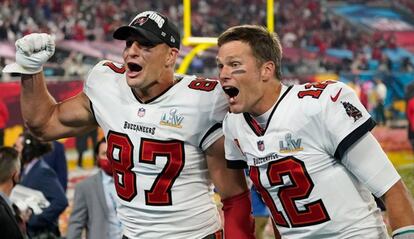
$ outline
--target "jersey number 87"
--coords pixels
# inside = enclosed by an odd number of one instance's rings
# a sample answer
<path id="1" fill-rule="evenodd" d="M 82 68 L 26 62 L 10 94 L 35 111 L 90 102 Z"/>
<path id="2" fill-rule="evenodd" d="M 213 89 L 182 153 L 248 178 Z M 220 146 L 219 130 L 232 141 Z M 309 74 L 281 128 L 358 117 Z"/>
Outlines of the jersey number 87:
<path id="1" fill-rule="evenodd" d="M 184 166 L 184 142 L 177 140 L 173 140 L 163 141 L 151 139 L 141 138 L 140 145 L 139 162 L 146 164 L 156 164 L 156 160 L 157 156 L 162 156 L 166 157 L 167 161 L 164 167 L 154 181 L 150 190 L 145 190 L 145 197 L 146 205 L 163 206 L 172 205 L 171 189 L 175 181 L 180 174 Z M 107 155 L 112 164 L 114 181 L 117 193 L 120 198 L 126 201 L 130 201 L 138 194 L 136 185 L 137 181 L 136 175 L 132 170 L 134 167 L 134 146 L 129 137 L 125 134 L 110 131 L 107 138 L 108 144 Z"/>

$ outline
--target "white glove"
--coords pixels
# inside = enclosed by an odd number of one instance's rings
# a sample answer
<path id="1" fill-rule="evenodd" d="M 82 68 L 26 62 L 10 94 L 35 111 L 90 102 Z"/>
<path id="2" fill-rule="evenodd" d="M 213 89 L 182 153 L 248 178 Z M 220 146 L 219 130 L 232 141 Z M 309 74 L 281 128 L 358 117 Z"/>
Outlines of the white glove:
<path id="1" fill-rule="evenodd" d="M 51 35 L 44 33 L 32 33 L 21 38 L 17 40 L 15 44 L 16 48 L 16 63 L 6 65 L 2 72 L 7 73 L 35 74 L 43 70 L 43 66 L 47 61 L 54 53 L 55 49 L 55 44 L 54 39 Z"/>

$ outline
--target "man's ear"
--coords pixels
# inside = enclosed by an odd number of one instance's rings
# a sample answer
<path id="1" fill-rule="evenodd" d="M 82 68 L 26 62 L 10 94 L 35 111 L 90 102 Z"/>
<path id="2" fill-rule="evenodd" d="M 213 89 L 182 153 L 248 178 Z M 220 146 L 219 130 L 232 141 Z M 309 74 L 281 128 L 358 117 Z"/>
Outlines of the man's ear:
<path id="1" fill-rule="evenodd" d="M 20 171 L 16 169 L 12 174 L 11 180 L 12 179 L 14 185 L 20 182 Z"/>
<path id="2" fill-rule="evenodd" d="M 167 67 L 169 66 L 173 66 L 173 68 L 175 64 L 179 53 L 178 49 L 174 48 L 169 48 L 169 52 L 168 57 L 167 57 L 165 66 Z"/>
<path id="3" fill-rule="evenodd" d="M 266 61 L 268 62 L 264 62 L 261 67 L 261 72 L 263 79 L 268 80 L 268 79 L 272 79 L 274 75 L 275 69 L 275 63 L 272 61 Z"/>

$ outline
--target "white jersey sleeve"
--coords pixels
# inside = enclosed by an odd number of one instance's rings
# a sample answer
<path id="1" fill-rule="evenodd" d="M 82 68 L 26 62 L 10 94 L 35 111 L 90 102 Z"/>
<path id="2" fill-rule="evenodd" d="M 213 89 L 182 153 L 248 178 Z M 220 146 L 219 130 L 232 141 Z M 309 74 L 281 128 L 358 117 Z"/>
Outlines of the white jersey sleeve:
<path id="1" fill-rule="evenodd" d="M 376 125 L 370 115 L 360 101 L 355 93 L 355 91 L 348 86 L 340 82 L 333 84 L 328 84 L 325 90 L 329 94 L 322 98 L 322 108 L 321 112 L 322 120 L 322 127 L 326 129 L 327 139 L 324 144 L 327 148 L 327 152 L 330 152 L 335 158 L 340 160 L 348 170 L 376 196 L 380 196 L 386 192 L 400 177 L 385 154 L 381 147 L 369 131 Z"/>
<path id="2" fill-rule="evenodd" d="M 377 197 L 381 197 L 386 192 L 401 178 L 389 160 L 387 156 L 376 139 L 371 133 L 367 133 L 362 138 L 352 145 L 350 149 L 346 151 L 343 157 L 342 162 L 346 168 L 354 174 L 358 179 L 361 182 Z"/>
<path id="3" fill-rule="evenodd" d="M 321 113 L 319 121 L 321 122 L 321 127 L 325 129 L 325 137 L 321 137 L 325 140 L 324 144 L 327 152 L 331 153 L 336 159 L 341 159 L 347 149 L 360 138 L 375 127 L 375 123 L 365 108 L 361 103 L 354 90 L 342 82 L 336 82 L 332 84 L 327 84 L 327 86 L 323 93 L 325 96 L 320 98 L 321 102 Z"/>
<path id="4" fill-rule="evenodd" d="M 322 99 L 326 106 L 322 108 L 322 124 L 326 131 L 327 135 L 325 144 L 328 148 L 329 152 L 342 162 L 347 169 L 376 196 L 380 196 L 386 192 L 390 187 L 400 179 L 399 175 L 394 168 L 379 144 L 370 132 L 375 125 L 375 123 L 352 89 L 348 86 L 338 81 L 337 83 L 328 85 L 325 92 L 330 94 Z"/>
<path id="5" fill-rule="evenodd" d="M 112 64 L 115 68 L 115 66 L 120 68 L 121 70 L 122 66 L 123 65 L 114 65 L 116 64 L 105 60 L 102 60 L 93 67 L 88 74 L 87 78 L 84 82 L 84 86 L 83 90 L 86 95 L 91 97 L 92 91 L 93 88 L 98 84 L 102 84 L 104 80 L 99 81 L 99 78 L 102 78 L 106 69 L 110 69 L 102 67 L 106 64 Z"/>
<path id="6" fill-rule="evenodd" d="M 211 123 L 210 127 L 205 127 L 206 129 L 202 135 L 202 137 L 200 140 L 200 145 L 204 152 L 212 143 L 213 143 L 223 136 L 222 125 L 223 123 L 223 119 L 228 111 L 228 104 L 224 92 L 217 81 L 213 80 L 205 79 L 200 79 L 200 82 L 210 82 L 215 85 L 212 98 L 211 97 L 211 102 L 206 102 L 205 106 L 207 111 L 210 112 L 209 117 L 210 118 L 206 121 Z"/>
<path id="7" fill-rule="evenodd" d="M 105 98 L 104 94 L 110 94 L 109 89 L 113 88 L 112 81 L 115 81 L 120 83 L 123 79 L 123 73 L 126 71 L 123 65 L 119 63 L 115 63 L 107 60 L 102 60 L 93 67 L 90 71 L 84 83 L 83 91 L 88 97 L 90 101 L 91 105 L 92 112 L 95 116 L 94 108 L 93 106 L 99 102 L 101 98 Z M 105 91 L 101 91 L 96 89 L 105 89 Z"/>
<path id="8" fill-rule="evenodd" d="M 247 168 L 246 158 L 241 150 L 239 141 L 238 140 L 233 134 L 231 130 L 231 127 L 228 125 L 232 123 L 228 121 L 228 120 L 230 116 L 230 113 L 228 113 L 225 118 L 223 122 L 223 132 L 225 136 L 225 159 L 226 157 L 228 167 L 236 169 L 241 168 Z"/>

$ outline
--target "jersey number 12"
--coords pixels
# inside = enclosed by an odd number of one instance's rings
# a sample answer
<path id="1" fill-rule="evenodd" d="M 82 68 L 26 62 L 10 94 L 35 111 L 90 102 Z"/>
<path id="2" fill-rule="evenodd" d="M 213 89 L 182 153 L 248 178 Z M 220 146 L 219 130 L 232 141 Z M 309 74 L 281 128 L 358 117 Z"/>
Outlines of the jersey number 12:
<path id="1" fill-rule="evenodd" d="M 322 223 L 331 220 L 321 199 L 303 205 L 304 209 L 298 209 L 296 205 L 297 200 L 307 199 L 309 197 L 314 185 L 307 171 L 303 162 L 293 157 L 287 157 L 283 159 L 269 163 L 266 172 L 266 179 L 272 188 L 278 187 L 277 194 L 284 211 L 287 216 L 290 223 L 291 227 L 303 227 Z M 261 172 L 258 167 L 252 167 L 250 169 L 250 178 L 258 190 L 266 204 L 269 208 L 272 214 L 275 223 L 280 226 L 289 227 L 289 225 L 285 217 L 277 208 L 273 198 L 276 198 L 276 192 L 270 192 L 262 185 L 260 174 Z M 285 186 L 284 177 L 288 177 L 291 183 Z"/>

